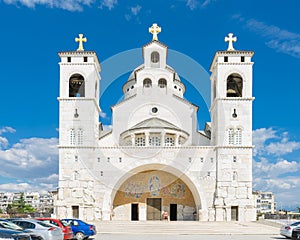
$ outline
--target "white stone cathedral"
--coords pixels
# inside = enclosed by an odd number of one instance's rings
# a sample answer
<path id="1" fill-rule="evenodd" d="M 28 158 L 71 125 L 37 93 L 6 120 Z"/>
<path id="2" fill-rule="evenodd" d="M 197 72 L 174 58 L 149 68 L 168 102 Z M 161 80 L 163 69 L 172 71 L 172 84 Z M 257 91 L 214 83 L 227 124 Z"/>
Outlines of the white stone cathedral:
<path id="1" fill-rule="evenodd" d="M 142 48 L 144 63 L 135 69 L 123 86 L 124 99 L 112 106 L 112 130 L 106 132 L 99 121 L 100 109 L 99 105 L 100 75 L 101 68 L 96 53 L 92 51 L 84 51 L 82 43 L 87 40 L 81 36 L 75 40 L 80 43 L 77 51 L 59 52 L 60 60 L 59 133 L 59 186 L 56 204 L 56 214 L 58 218 L 74 217 L 89 221 L 103 221 L 126 220 L 130 221 L 161 220 L 163 212 L 167 212 L 171 221 L 193 220 L 198 221 L 252 221 L 256 219 L 256 212 L 252 192 L 252 103 L 254 99 L 252 95 L 252 51 L 235 50 L 232 43 L 237 40 L 231 34 L 224 39 L 228 42 L 228 49 L 224 51 L 217 51 L 210 66 L 211 76 L 211 122 L 207 122 L 204 130 L 198 130 L 197 113 L 198 107 L 184 99 L 185 87 L 176 71 L 166 63 L 168 47 L 156 39 L 160 29 L 155 23 L 149 30 L 153 35 L 153 40 Z"/>

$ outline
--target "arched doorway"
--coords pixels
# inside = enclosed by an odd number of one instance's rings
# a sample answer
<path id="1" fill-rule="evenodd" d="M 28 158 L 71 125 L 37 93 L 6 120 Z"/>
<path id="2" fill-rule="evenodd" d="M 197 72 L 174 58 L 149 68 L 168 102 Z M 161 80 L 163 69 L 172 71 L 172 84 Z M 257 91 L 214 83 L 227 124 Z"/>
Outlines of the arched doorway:
<path id="1" fill-rule="evenodd" d="M 139 220 L 161 220 L 163 212 L 168 211 L 169 219 L 173 221 L 180 220 L 195 220 L 195 215 L 197 208 L 192 192 L 183 179 L 169 172 L 162 170 L 157 170 L 146 170 L 135 173 L 122 182 L 116 191 L 113 201 L 113 220 L 130 220 L 134 221 Z"/>

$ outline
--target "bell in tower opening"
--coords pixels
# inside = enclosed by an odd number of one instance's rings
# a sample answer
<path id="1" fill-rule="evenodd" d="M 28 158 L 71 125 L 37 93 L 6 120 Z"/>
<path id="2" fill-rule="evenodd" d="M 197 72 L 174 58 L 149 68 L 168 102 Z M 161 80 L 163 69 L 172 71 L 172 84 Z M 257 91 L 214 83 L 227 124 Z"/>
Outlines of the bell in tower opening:
<path id="1" fill-rule="evenodd" d="M 85 92 L 84 79 L 82 75 L 78 74 L 75 74 L 71 76 L 69 80 L 69 97 L 83 97 L 85 96 Z"/>
<path id="2" fill-rule="evenodd" d="M 235 74 L 233 74 L 229 76 L 227 80 L 227 89 L 226 96 L 229 97 L 242 97 L 243 81 L 243 80 L 240 75 Z"/>

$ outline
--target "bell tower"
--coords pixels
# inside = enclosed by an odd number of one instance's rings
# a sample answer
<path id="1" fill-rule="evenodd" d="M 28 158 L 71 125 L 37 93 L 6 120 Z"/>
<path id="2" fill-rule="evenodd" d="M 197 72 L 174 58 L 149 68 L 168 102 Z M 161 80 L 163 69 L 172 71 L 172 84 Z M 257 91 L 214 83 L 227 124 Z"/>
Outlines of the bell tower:
<path id="1" fill-rule="evenodd" d="M 252 103 L 254 99 L 252 96 L 252 61 L 253 51 L 235 50 L 232 44 L 238 39 L 230 33 L 224 40 L 229 43 L 226 51 L 217 51 L 210 68 L 211 73 L 211 114 L 212 126 L 211 143 L 215 148 L 217 163 L 216 170 L 217 168 L 217 185 L 215 197 L 215 214 L 216 221 L 244 220 L 249 221 L 255 220 L 255 213 L 254 202 L 252 196 Z"/>
<path id="2" fill-rule="evenodd" d="M 79 47 L 76 51 L 64 52 L 60 52 L 59 56 L 61 60 L 59 64 L 60 68 L 60 88 L 59 105 L 60 111 L 59 118 L 59 146 L 77 147 L 79 146 L 92 147 L 96 146 L 99 135 L 99 116 L 100 112 L 99 101 L 100 66 L 96 53 L 92 51 L 84 51 L 83 46 L 83 42 L 87 42 L 85 37 L 84 39 L 82 34 L 79 34 L 79 37 L 74 40 L 79 43 Z"/>
<path id="3" fill-rule="evenodd" d="M 87 175 L 86 163 L 91 156 L 90 149 L 94 149 L 98 146 L 99 132 L 99 116 L 100 112 L 99 101 L 100 65 L 95 51 L 84 51 L 82 43 L 88 41 L 79 33 L 79 38 L 75 38 L 75 41 L 80 43 L 77 51 L 59 52 L 60 62 L 59 61 L 60 71 L 60 93 L 58 98 L 59 104 L 59 171 L 58 194 L 56 205 L 56 213 L 60 218 L 73 217 L 82 218 L 84 213 L 85 209 L 82 195 L 89 182 L 93 184 L 93 179 Z"/>

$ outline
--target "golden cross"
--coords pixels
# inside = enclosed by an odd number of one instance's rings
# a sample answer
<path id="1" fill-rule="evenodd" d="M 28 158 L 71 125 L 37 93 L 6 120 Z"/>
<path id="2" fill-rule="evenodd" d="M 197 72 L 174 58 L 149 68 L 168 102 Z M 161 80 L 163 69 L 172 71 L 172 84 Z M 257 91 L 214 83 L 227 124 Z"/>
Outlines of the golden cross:
<path id="1" fill-rule="evenodd" d="M 83 42 L 87 42 L 87 38 L 83 38 L 83 34 L 79 34 L 79 38 L 75 38 L 75 42 L 79 42 L 79 46 L 77 50 L 78 51 L 84 51 L 83 44 Z"/>
<path id="2" fill-rule="evenodd" d="M 153 34 L 153 38 L 152 41 L 156 40 L 157 42 L 158 40 L 158 36 L 157 38 L 158 33 L 162 32 L 161 31 L 161 28 L 155 23 L 149 28 L 149 32 Z"/>
<path id="3" fill-rule="evenodd" d="M 228 42 L 228 47 L 227 51 L 234 51 L 235 49 L 233 47 L 233 42 L 236 42 L 237 41 L 237 37 L 233 37 L 233 33 L 229 33 L 227 38 L 226 36 L 224 40 L 226 42 Z"/>

